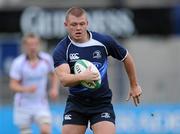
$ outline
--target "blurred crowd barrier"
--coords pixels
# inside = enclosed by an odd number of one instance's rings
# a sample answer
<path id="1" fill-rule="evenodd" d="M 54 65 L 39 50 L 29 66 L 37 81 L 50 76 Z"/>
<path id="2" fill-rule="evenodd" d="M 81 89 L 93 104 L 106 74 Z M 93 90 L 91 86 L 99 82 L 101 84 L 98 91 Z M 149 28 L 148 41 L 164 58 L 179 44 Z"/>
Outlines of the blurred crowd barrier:
<path id="1" fill-rule="evenodd" d="M 159 105 L 142 105 L 138 107 L 135 107 L 131 105 L 115 105 L 116 121 L 116 134 L 178 134 L 180 131 L 180 105 L 172 105 L 164 104 L 166 105 L 161 105 L 157 104 Z M 0 133 L 3 134 L 18 134 L 18 129 L 13 125 L 12 114 L 12 107 L 6 106 L 7 107 L 0 108 Z M 52 126 L 52 134 L 61 134 L 61 128 L 64 105 L 60 104 L 56 105 L 51 106 L 52 118 L 53 123 Z M 33 125 L 32 124 L 33 134 L 39 134 L 39 130 L 38 130 L 37 126 Z M 92 134 L 92 131 L 88 128 L 86 132 L 86 134 Z"/>

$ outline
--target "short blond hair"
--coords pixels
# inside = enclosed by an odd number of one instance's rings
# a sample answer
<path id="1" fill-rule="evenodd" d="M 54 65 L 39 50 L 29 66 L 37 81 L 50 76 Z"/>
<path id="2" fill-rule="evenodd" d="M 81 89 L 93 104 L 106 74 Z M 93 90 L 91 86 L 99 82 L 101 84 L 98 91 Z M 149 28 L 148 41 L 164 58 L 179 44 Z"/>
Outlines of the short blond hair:
<path id="1" fill-rule="evenodd" d="M 22 44 L 25 44 L 27 39 L 32 38 L 37 38 L 35 39 L 39 40 L 40 44 L 41 43 L 41 39 L 37 34 L 33 33 L 27 33 L 23 36 L 22 40 Z"/>
<path id="2" fill-rule="evenodd" d="M 72 7 L 67 10 L 65 19 L 67 20 L 69 16 L 69 15 L 73 15 L 74 16 L 79 17 L 85 14 L 86 14 L 86 12 L 83 8 L 79 7 Z"/>

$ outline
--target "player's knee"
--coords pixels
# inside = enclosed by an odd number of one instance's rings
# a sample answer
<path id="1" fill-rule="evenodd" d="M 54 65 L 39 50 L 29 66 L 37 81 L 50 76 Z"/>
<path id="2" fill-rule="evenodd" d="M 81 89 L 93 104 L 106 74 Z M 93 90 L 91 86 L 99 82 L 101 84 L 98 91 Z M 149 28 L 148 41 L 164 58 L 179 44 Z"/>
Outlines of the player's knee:
<path id="1" fill-rule="evenodd" d="M 50 131 L 41 131 L 41 134 L 50 134 Z"/>
<path id="2" fill-rule="evenodd" d="M 50 134 L 51 132 L 51 128 L 49 124 L 43 124 L 41 127 L 41 134 Z"/>
<path id="3" fill-rule="evenodd" d="M 50 130 L 43 130 L 42 129 L 41 134 L 50 134 L 51 133 Z"/>
<path id="4" fill-rule="evenodd" d="M 19 133 L 24 134 L 32 134 L 32 132 L 30 128 L 21 128 L 20 130 L 21 132 Z"/>
<path id="5" fill-rule="evenodd" d="M 51 132 L 51 118 L 49 117 L 39 117 L 41 118 L 37 118 L 37 120 L 36 120 L 40 128 L 41 132 L 41 134 L 50 134 Z"/>

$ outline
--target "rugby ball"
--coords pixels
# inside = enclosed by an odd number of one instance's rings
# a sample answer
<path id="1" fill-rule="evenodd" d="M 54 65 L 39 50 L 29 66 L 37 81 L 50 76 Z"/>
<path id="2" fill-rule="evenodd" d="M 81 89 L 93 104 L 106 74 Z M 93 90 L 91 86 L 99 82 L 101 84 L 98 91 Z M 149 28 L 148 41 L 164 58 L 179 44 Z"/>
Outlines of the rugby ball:
<path id="1" fill-rule="evenodd" d="M 91 66 L 91 70 L 94 72 L 97 72 L 99 75 L 99 80 L 95 81 L 81 81 L 81 85 L 83 85 L 85 87 L 92 89 L 98 89 L 100 87 L 101 83 L 101 76 L 99 71 L 95 65 L 91 62 L 87 60 L 83 59 L 79 59 L 81 60 L 77 60 L 74 66 L 74 73 L 76 74 L 80 73 L 84 71 L 89 67 Z"/>

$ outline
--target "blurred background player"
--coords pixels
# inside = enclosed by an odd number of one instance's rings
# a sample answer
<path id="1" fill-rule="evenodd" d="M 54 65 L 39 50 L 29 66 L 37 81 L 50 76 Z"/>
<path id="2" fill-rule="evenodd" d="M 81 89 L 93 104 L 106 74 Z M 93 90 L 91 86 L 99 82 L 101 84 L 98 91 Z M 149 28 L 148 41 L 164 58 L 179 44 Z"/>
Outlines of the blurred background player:
<path id="1" fill-rule="evenodd" d="M 84 9 L 77 7 L 72 7 L 67 11 L 64 25 L 65 25 L 69 35 L 64 38 L 56 47 L 53 54 L 54 63 L 55 69 L 62 84 L 62 85 L 70 87 L 70 93 L 68 97 L 65 110 L 63 123 L 62 134 L 84 134 L 86 130 L 89 121 L 94 134 L 115 134 L 115 116 L 112 104 L 111 103 L 112 93 L 109 88 L 107 74 L 107 57 L 111 56 L 123 62 L 130 82 L 130 87 L 128 99 L 132 98 L 136 106 L 140 103 L 139 98 L 142 92 L 137 80 L 134 62 L 131 56 L 125 48 L 124 48 L 110 36 L 88 31 L 88 23 L 86 13 Z M 89 67 L 86 71 L 79 74 L 74 74 L 73 69 L 74 63 L 79 59 L 85 59 L 90 61 L 94 63 L 98 68 L 101 74 L 102 79 L 102 83 L 100 88 L 96 90 L 91 90 L 80 85 L 80 81 L 89 81 L 98 80 L 98 74 L 92 72 Z"/>
<path id="2" fill-rule="evenodd" d="M 10 70 L 10 88 L 15 92 L 14 105 L 14 120 L 15 124 L 19 127 L 21 134 L 30 134 L 32 133 L 30 128 L 33 121 L 37 123 L 39 127 L 42 134 L 51 134 L 51 116 L 49 108 L 47 92 L 47 88 L 48 78 L 50 81 L 50 87 L 49 94 L 52 99 L 56 100 L 58 96 L 58 89 L 57 80 L 55 75 L 53 71 L 53 63 L 52 59 L 49 54 L 40 51 L 41 39 L 33 33 L 29 33 L 23 37 L 22 41 L 22 45 L 24 53 L 19 56 L 14 60 Z M 50 76 L 50 78 L 47 77 Z"/>

